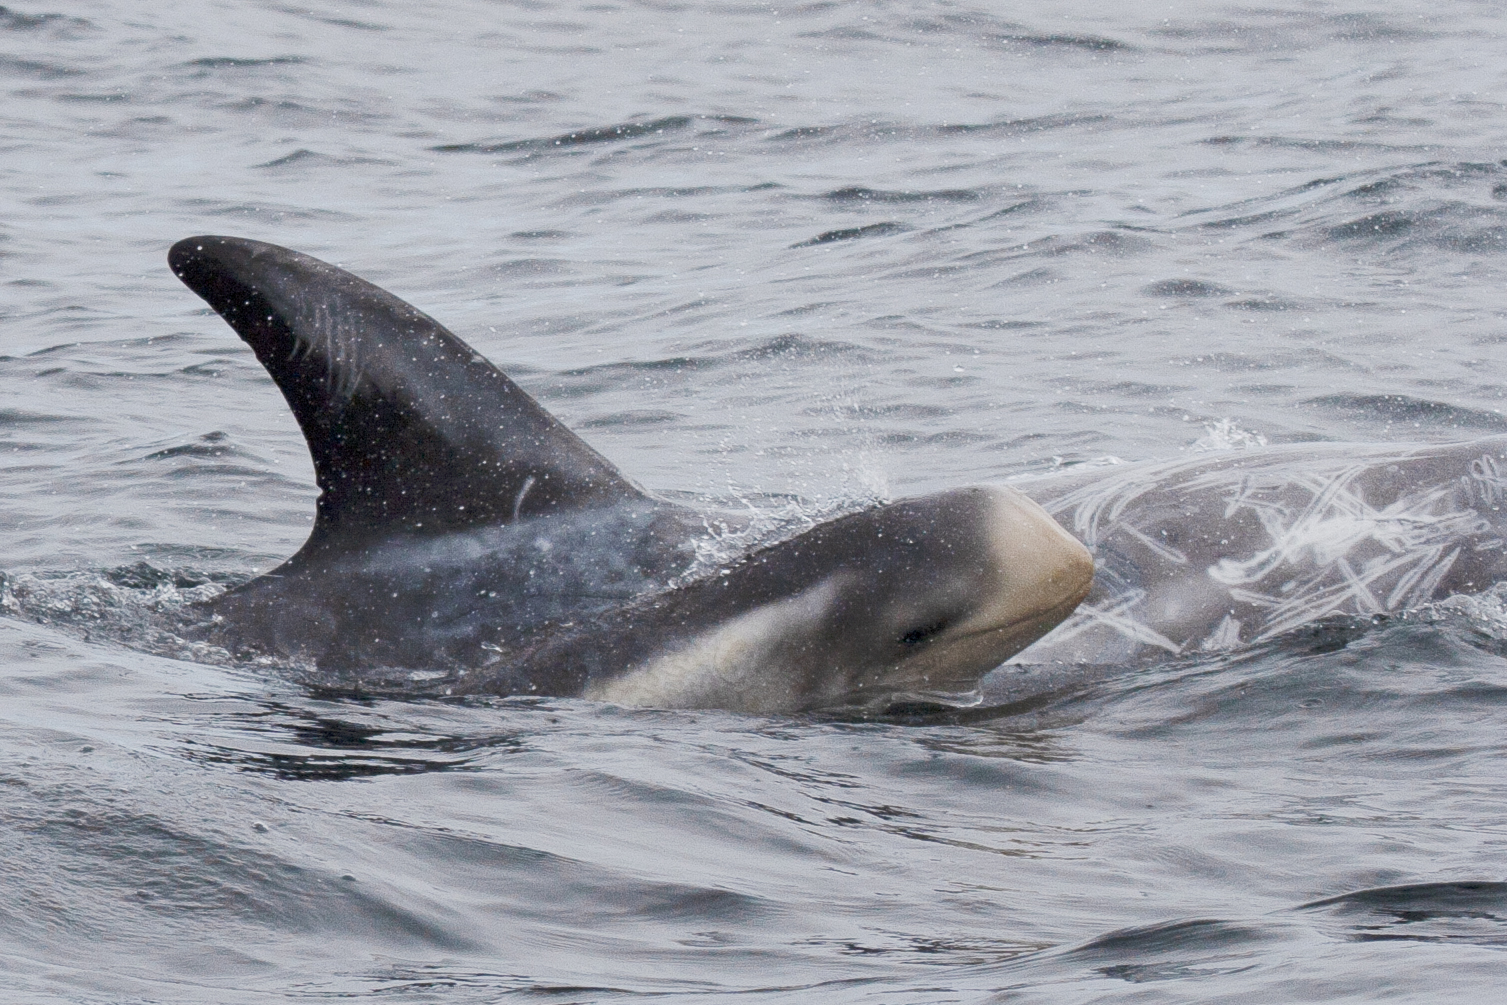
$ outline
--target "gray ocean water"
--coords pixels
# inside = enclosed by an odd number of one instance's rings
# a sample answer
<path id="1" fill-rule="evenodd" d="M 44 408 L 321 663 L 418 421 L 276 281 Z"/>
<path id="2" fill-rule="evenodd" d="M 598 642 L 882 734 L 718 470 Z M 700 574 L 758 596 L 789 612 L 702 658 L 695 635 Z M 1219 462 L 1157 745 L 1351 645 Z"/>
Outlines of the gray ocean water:
<path id="1" fill-rule="evenodd" d="M 166 270 L 166 247 L 192 233 L 270 240 L 344 265 L 441 319 L 651 491 L 762 512 L 805 512 L 1054 470 L 1298 442 L 1445 442 L 1503 432 L 1507 363 L 1507 23 L 1485 2 L 1273 3 L 668 2 L 128 2 L 26 0 L 0 9 L 0 604 L 0 998 L 7 1002 L 1032 1002 L 1495 1001 L 1507 970 L 1507 617 L 1493 598 L 1327 637 L 1128 669 L 1020 715 L 951 726 L 635 710 L 570 700 L 446 703 L 323 699 L 273 674 L 139 643 L 148 614 L 273 565 L 300 545 L 313 515 L 313 473 L 293 418 L 248 349 Z"/>

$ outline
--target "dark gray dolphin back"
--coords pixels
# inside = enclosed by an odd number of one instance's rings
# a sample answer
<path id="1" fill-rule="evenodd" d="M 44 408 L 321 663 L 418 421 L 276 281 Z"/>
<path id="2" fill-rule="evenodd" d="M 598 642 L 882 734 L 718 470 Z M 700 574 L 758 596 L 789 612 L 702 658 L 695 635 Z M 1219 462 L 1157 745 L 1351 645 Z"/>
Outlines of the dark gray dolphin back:
<path id="1" fill-rule="evenodd" d="M 643 495 L 600 455 L 549 414 L 499 370 L 430 317 L 387 292 L 335 266 L 279 246 L 233 237 L 201 236 L 178 241 L 168 255 L 175 274 L 219 313 L 251 348 L 282 391 L 308 442 L 321 491 L 314 530 L 302 554 L 332 539 L 350 545 L 362 538 L 399 532 L 424 534 L 506 523 L 520 517 L 613 504 Z"/>

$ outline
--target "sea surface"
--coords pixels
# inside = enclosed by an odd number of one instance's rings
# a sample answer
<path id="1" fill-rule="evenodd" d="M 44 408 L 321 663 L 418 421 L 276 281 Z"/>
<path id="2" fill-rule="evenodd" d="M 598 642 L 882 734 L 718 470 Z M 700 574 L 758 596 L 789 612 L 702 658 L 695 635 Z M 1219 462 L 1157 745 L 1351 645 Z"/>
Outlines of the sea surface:
<path id="1" fill-rule="evenodd" d="M 364 701 L 323 698 L 274 672 L 140 643 L 152 616 L 272 566 L 300 546 L 314 512 L 313 472 L 293 418 L 248 349 L 165 268 L 166 248 L 198 232 L 266 239 L 336 262 L 408 299 L 468 340 L 647 489 L 713 506 L 814 514 L 943 488 L 1281 444 L 1451 442 L 1507 432 L 1507 29 L 1499 5 L 1475 2 L 1090 3 L 364 0 L 19 0 L 0 18 L 0 997 L 12 1003 L 526 1002 L 1484 1002 L 1498 1000 L 1507 966 L 1507 609 L 1497 592 L 1302 638 L 1109 672 L 1019 714 L 952 724 L 633 710 L 577 700 Z"/>

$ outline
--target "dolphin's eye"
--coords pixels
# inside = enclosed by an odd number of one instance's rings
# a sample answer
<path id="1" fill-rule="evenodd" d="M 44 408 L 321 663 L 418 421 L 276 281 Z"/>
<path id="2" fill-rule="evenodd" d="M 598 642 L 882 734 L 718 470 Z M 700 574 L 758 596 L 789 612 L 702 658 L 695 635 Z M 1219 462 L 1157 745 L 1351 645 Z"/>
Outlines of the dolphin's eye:
<path id="1" fill-rule="evenodd" d="M 904 646 L 916 646 L 944 630 L 947 625 L 945 619 L 931 624 L 912 629 L 901 636 L 900 641 Z"/>

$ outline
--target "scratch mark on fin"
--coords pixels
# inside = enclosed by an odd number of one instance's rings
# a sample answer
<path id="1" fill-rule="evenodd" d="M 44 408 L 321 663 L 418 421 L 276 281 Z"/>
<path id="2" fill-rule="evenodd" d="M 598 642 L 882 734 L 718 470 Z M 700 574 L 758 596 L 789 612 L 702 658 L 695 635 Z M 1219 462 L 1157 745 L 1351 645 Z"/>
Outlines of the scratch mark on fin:
<path id="1" fill-rule="evenodd" d="M 519 518 L 520 511 L 526 496 L 536 482 L 535 476 L 529 475 L 525 480 L 518 494 L 515 499 L 512 510 L 512 520 L 515 521 Z"/>

